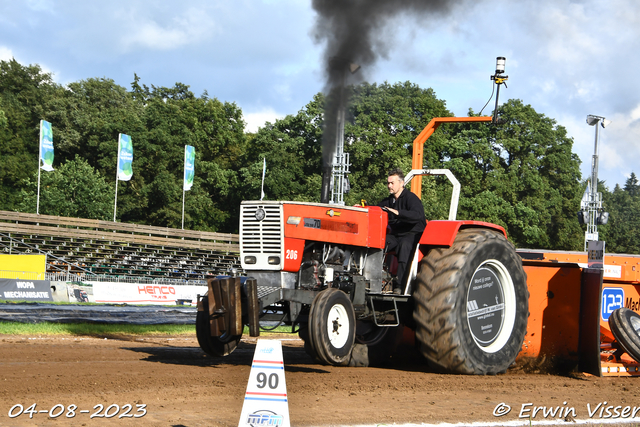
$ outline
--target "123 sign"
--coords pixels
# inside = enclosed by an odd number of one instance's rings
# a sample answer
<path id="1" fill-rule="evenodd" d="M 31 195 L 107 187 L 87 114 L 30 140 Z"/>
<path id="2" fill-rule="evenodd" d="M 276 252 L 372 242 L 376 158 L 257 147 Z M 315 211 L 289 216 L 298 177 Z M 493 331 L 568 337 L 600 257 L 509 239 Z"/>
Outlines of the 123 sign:
<path id="1" fill-rule="evenodd" d="M 608 321 L 611 314 L 614 310 L 618 308 L 622 308 L 624 303 L 624 290 L 621 288 L 610 288 L 608 287 L 603 289 L 602 294 L 602 298 L 601 305 L 602 303 L 601 314 L 603 321 Z"/>

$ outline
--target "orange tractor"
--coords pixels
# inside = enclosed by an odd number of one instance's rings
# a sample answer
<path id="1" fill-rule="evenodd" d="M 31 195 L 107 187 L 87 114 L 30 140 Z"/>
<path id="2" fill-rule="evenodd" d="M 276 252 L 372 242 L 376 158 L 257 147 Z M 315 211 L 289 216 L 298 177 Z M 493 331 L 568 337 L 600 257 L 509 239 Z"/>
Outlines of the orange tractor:
<path id="1" fill-rule="evenodd" d="M 522 262 L 500 226 L 483 222 L 455 220 L 460 185 L 449 171 L 421 169 L 423 143 L 442 122 L 488 122 L 492 117 L 435 118 L 414 142 L 413 170 L 406 177 L 414 193 L 421 195 L 421 175 L 446 174 L 454 185 L 450 215 L 448 221 L 429 221 L 415 250 L 409 277 L 401 295 L 386 293 L 385 288 L 391 277 L 388 267 L 394 255 L 384 253 L 388 214 L 376 206 L 348 207 L 329 204 L 276 201 L 246 201 L 241 204 L 240 233 L 241 262 L 248 279 L 230 278 L 209 280 L 209 293 L 200 301 L 197 322 L 197 336 L 204 351 L 215 356 L 230 354 L 239 342 L 245 324 L 249 325 L 251 336 L 259 335 L 259 321 L 276 321 L 298 328 L 308 353 L 324 364 L 365 366 L 382 362 L 389 358 L 401 338 L 405 325 L 414 331 L 422 353 L 433 368 L 446 372 L 470 374 L 493 374 L 503 372 L 513 363 L 522 346 L 527 327 L 529 297 Z"/>
<path id="2" fill-rule="evenodd" d="M 321 363 L 333 365 L 368 366 L 382 363 L 390 357 L 407 329 L 430 366 L 437 371 L 467 374 L 495 374 L 503 372 L 519 358 L 550 362 L 599 375 L 640 375 L 640 314 L 640 256 L 609 256 L 604 268 L 590 270 L 586 253 L 517 250 L 508 241 L 503 228 L 493 224 L 455 219 L 460 186 L 449 170 L 422 170 L 422 145 L 440 124 L 454 122 L 490 122 L 492 117 L 434 118 L 414 141 L 412 170 L 404 181 L 411 184 L 411 191 L 420 196 L 422 175 L 446 175 L 454 185 L 448 221 L 429 221 L 416 248 L 402 295 L 384 292 L 391 278 L 394 253 L 384 253 L 388 214 L 376 206 L 349 207 L 330 204 L 281 201 L 246 201 L 241 204 L 240 233 L 241 264 L 247 277 L 227 277 L 208 280 L 208 293 L 199 300 L 196 324 L 197 337 L 202 350 L 213 356 L 227 356 L 237 347 L 246 324 L 252 336 L 260 336 L 260 322 L 275 322 L 293 327 L 305 343 L 305 350 Z"/>

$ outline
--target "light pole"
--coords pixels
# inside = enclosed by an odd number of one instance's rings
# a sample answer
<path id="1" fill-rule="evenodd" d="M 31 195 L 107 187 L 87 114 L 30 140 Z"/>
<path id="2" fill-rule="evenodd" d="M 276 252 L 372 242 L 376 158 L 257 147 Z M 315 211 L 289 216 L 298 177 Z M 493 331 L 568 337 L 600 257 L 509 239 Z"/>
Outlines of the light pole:
<path id="1" fill-rule="evenodd" d="M 496 98 L 493 119 L 493 123 L 497 123 L 498 106 L 499 98 L 500 85 L 504 84 L 506 88 L 506 82 L 508 79 L 508 75 L 504 75 L 505 69 L 506 57 L 496 57 L 496 70 L 494 75 L 490 76 L 491 80 L 495 81 L 497 88 Z"/>
<path id="2" fill-rule="evenodd" d="M 590 181 L 581 202 L 581 210 L 578 214 L 580 224 L 587 224 L 587 230 L 585 233 L 585 242 L 584 247 L 586 251 L 588 241 L 599 241 L 599 235 L 597 229 L 598 224 L 605 225 L 608 221 L 609 213 L 604 211 L 602 204 L 602 195 L 598 191 L 598 167 L 599 125 L 604 128 L 612 122 L 600 116 L 588 115 L 586 121 L 591 126 L 595 126 L 595 133 L 594 154 L 592 158 L 592 167 Z"/>

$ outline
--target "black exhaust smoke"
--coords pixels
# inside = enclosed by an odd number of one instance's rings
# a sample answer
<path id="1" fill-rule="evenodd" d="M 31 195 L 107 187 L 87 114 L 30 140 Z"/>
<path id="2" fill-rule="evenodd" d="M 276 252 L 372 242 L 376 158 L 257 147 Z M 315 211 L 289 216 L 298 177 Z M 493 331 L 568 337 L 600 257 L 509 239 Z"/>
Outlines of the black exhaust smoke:
<path id="1" fill-rule="evenodd" d="M 450 11 L 453 6 L 468 0 L 312 0 L 312 6 L 318 15 L 313 33 L 317 43 L 326 43 L 324 56 L 326 81 L 324 90 L 325 96 L 323 142 L 322 155 L 323 159 L 322 202 L 328 204 L 330 191 L 329 187 L 334 154 L 338 137 L 337 132 L 344 132 L 337 126 L 339 110 L 348 106 L 349 100 L 344 89 L 345 84 L 356 84 L 364 80 L 367 72 L 379 57 L 386 58 L 392 45 L 393 31 L 384 28 L 388 20 L 402 14 L 416 18 L 440 16 Z M 350 64 L 359 64 L 363 69 L 355 74 L 350 74 Z M 413 19 L 406 25 L 414 25 Z"/>

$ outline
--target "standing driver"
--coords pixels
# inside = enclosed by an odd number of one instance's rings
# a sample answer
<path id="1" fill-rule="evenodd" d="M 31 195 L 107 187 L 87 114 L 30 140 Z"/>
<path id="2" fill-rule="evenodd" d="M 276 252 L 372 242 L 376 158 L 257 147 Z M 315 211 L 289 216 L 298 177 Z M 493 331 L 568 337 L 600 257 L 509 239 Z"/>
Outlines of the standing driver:
<path id="1" fill-rule="evenodd" d="M 389 170 L 387 183 L 390 195 L 382 201 L 378 206 L 388 213 L 388 231 L 386 237 L 386 252 L 395 251 L 398 259 L 397 280 L 394 284 L 393 293 L 402 294 L 409 273 L 407 268 L 411 255 L 421 236 L 426 226 L 426 220 L 421 200 L 414 194 L 404 188 L 404 174 L 400 168 Z"/>

